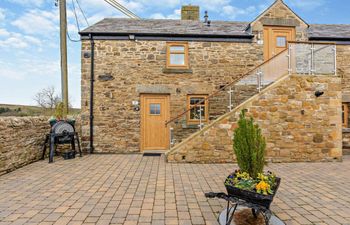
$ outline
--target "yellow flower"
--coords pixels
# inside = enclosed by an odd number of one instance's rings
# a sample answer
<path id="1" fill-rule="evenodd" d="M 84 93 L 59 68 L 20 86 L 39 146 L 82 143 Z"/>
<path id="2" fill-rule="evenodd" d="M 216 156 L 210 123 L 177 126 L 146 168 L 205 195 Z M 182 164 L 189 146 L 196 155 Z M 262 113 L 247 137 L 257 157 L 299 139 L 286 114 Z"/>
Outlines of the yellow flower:
<path id="1" fill-rule="evenodd" d="M 258 193 L 262 193 L 264 194 L 266 193 L 267 195 L 267 191 L 270 189 L 270 185 L 264 181 L 260 181 L 256 186 L 256 189 Z"/>

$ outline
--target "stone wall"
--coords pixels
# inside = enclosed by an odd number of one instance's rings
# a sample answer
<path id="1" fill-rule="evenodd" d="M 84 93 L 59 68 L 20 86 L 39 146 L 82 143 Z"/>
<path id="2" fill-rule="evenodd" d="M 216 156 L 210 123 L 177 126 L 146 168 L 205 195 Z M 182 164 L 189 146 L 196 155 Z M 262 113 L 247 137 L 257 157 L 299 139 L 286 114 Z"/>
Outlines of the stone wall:
<path id="1" fill-rule="evenodd" d="M 50 131 L 50 127 L 47 117 L 0 117 L 0 175 L 14 170 L 36 161 L 40 159 L 42 155 L 42 149 L 45 139 L 45 135 Z M 76 127 L 77 132 L 80 132 L 79 118 L 77 118 Z M 66 146 L 61 146 L 58 150 L 62 150 L 66 148 Z"/>
<path id="2" fill-rule="evenodd" d="M 342 82 L 343 98 L 343 102 L 350 102 L 350 65 L 349 61 L 350 55 L 350 45 L 337 45 L 337 71 L 338 75 L 342 77 Z"/>
<path id="3" fill-rule="evenodd" d="M 261 33 L 263 37 L 263 32 L 264 26 L 279 26 L 296 27 L 296 41 L 308 41 L 307 34 L 307 29 L 308 27 L 306 23 L 297 16 L 281 1 L 278 1 L 273 5 L 263 14 L 255 21 L 252 24 L 252 32 L 255 34 Z"/>
<path id="4" fill-rule="evenodd" d="M 256 66 L 263 58 L 262 46 L 252 43 L 216 42 L 189 42 L 189 58 L 190 70 L 181 72 L 177 71 L 166 70 L 166 41 L 137 41 L 95 40 L 95 69 L 94 122 L 94 141 L 96 152 L 110 152 L 115 153 L 140 152 L 140 111 L 133 111 L 132 101 L 140 101 L 140 93 L 163 93 L 170 94 L 170 112 L 173 117 L 186 110 L 186 98 L 188 94 L 210 94 Z M 82 57 L 82 128 L 83 132 L 82 143 L 85 149 L 89 146 L 90 59 Z M 186 117 L 182 117 L 173 124 L 175 136 L 178 142 L 197 130 L 182 123 Z M 90 41 L 82 41 L 82 53 L 90 51 Z M 219 104 L 218 110 L 226 110 L 227 105 Z M 214 110 L 209 113 L 218 114 Z M 220 99 L 220 104 L 224 100 Z"/>
<path id="5" fill-rule="evenodd" d="M 341 79 L 337 77 L 315 76 L 291 76 L 282 79 L 268 87 L 259 94 L 247 101 L 234 111 L 221 117 L 216 121 L 177 146 L 167 153 L 167 158 L 169 162 L 219 163 L 234 162 L 235 158 L 232 148 L 232 137 L 240 111 L 244 108 L 248 110 L 247 116 L 252 116 L 260 126 L 267 141 L 267 160 L 277 162 L 316 161 L 342 160 L 341 105 Z M 317 99 L 314 94 L 317 88 L 322 88 L 326 93 Z"/>
<path id="6" fill-rule="evenodd" d="M 50 127 L 48 122 L 48 118 L 44 117 L 0 117 L 0 175 L 7 172 L 11 171 L 40 159 L 42 147 L 45 139 L 45 134 L 49 131 Z"/>

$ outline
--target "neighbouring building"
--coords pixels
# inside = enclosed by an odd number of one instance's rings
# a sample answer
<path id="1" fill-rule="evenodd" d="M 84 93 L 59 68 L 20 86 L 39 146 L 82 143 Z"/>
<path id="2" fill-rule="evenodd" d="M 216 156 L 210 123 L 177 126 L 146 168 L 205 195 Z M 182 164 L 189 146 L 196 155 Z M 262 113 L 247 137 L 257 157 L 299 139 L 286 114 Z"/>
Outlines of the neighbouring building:
<path id="1" fill-rule="evenodd" d="M 183 6 L 181 20 L 171 20 L 107 18 L 80 32 L 82 44 L 82 146 L 88 151 L 103 153 L 126 153 L 167 151 L 168 161 L 185 162 L 231 162 L 235 160 L 232 151 L 232 134 L 238 114 L 242 109 L 246 109 L 262 128 L 267 140 L 267 156 L 270 161 L 315 161 L 342 160 L 342 143 L 350 148 L 350 133 L 346 133 L 349 124 L 350 80 L 350 25 L 309 24 L 297 15 L 281 0 L 277 0 L 252 22 L 209 21 L 207 14 L 200 20 L 199 6 Z M 342 140 L 342 128 L 344 132 L 344 140 Z"/>

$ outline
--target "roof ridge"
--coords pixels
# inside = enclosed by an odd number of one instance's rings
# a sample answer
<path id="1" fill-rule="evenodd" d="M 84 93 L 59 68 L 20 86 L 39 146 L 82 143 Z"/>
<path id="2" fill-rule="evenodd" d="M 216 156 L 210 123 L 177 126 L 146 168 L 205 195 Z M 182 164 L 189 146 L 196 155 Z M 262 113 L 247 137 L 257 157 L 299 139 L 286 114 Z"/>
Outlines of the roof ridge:
<path id="1" fill-rule="evenodd" d="M 107 17 L 101 20 L 102 21 L 107 19 L 120 20 L 139 21 L 175 21 L 192 22 L 204 22 L 200 20 L 190 20 L 172 19 L 159 19 L 149 18 L 138 20 L 132 19 L 132 18 L 114 17 Z M 234 23 L 251 23 L 248 21 L 239 21 L 221 20 L 211 20 L 211 22 L 217 22 Z"/>

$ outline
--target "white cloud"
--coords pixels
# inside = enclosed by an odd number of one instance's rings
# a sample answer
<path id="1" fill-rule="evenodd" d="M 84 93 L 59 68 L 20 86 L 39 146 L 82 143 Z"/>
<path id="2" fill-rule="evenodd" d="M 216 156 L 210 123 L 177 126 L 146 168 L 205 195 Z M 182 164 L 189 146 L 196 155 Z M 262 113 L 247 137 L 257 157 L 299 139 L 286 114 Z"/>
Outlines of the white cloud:
<path id="1" fill-rule="evenodd" d="M 5 29 L 0 28 L 0 37 L 8 37 L 10 34 L 10 32 L 9 32 Z"/>
<path id="2" fill-rule="evenodd" d="M 19 4 L 25 6 L 34 6 L 39 7 L 37 6 L 42 6 L 44 2 L 44 0 L 6 0 L 9 2 Z"/>
<path id="3" fill-rule="evenodd" d="M 40 42 L 42 41 L 37 38 L 31 36 L 25 35 L 24 37 L 23 35 L 24 40 L 28 42 L 27 43 L 39 46 L 43 43 Z"/>
<path id="4" fill-rule="evenodd" d="M 319 7 L 325 5 L 326 1 L 324 0 L 290 0 L 290 5 L 296 7 L 303 9 L 308 10 L 314 9 Z"/>
<path id="5" fill-rule="evenodd" d="M 230 5 L 230 0 L 214 0 L 206 1 L 196 0 L 192 0 L 194 1 L 189 1 L 185 3 L 185 4 L 199 5 L 201 9 L 210 11 L 215 12 L 221 12 L 223 7 Z"/>
<path id="6" fill-rule="evenodd" d="M 231 19 L 235 19 L 239 16 L 245 15 L 249 15 L 254 13 L 258 10 L 257 9 L 255 6 L 250 6 L 246 8 L 239 8 L 229 5 L 225 5 L 227 6 L 222 7 L 223 13 Z"/>
<path id="7" fill-rule="evenodd" d="M 179 19 L 181 16 L 181 10 L 174 10 L 172 14 L 168 15 L 165 15 L 161 13 L 155 13 L 150 16 L 150 18 L 155 19 Z"/>
<path id="8" fill-rule="evenodd" d="M 19 49 L 28 48 L 29 46 L 29 44 L 22 38 L 18 36 L 14 35 L 4 40 L 0 40 L 0 47 L 4 48 L 13 49 Z"/>
<path id="9" fill-rule="evenodd" d="M 31 46 L 39 46 L 39 48 L 42 44 L 41 40 L 32 36 L 26 35 L 21 34 L 21 33 L 10 32 L 6 31 L 8 30 L 0 29 L 0 36 L 5 37 L 5 39 L 0 39 L 0 46 L 1 48 L 6 50 L 17 49 L 25 49 L 30 47 Z M 2 31 L 4 35 L 2 35 Z"/>
<path id="10" fill-rule="evenodd" d="M 59 61 L 41 60 L 35 59 L 31 59 L 27 58 L 29 59 L 19 59 L 17 63 L 2 62 L 0 61 L 1 70 L 0 75 L 0 77 L 4 77 L 9 78 L 16 80 L 21 80 L 29 77 L 34 75 L 35 76 L 42 76 L 47 78 L 49 77 L 56 76 L 60 73 L 59 68 L 60 68 Z"/>
<path id="11" fill-rule="evenodd" d="M 0 8 L 0 24 L 4 21 L 6 16 L 5 15 L 5 9 Z"/>
<path id="12" fill-rule="evenodd" d="M 11 23 L 11 24 L 15 26 L 24 32 L 30 34 L 37 34 L 46 36 L 50 34 L 52 32 L 56 32 L 59 28 L 57 24 L 58 20 L 58 14 L 56 11 L 34 10 L 29 10 L 31 11 L 27 12 Z"/>
<path id="13" fill-rule="evenodd" d="M 158 8 L 160 7 L 164 9 L 165 8 L 172 8 L 181 4 L 181 1 L 179 0 L 163 0 L 159 1 L 149 0 L 139 0 L 136 2 L 138 2 L 144 6 L 144 8 Z M 202 5 L 204 2 L 205 1 L 202 1 Z M 215 1 L 217 0 L 213 0 Z"/>
<path id="14" fill-rule="evenodd" d="M 163 12 L 167 9 L 173 8 L 177 6 L 180 8 L 180 0 L 164 0 L 160 1 L 148 0 L 119 0 L 118 2 L 131 11 L 137 15 L 141 17 L 145 12 L 153 11 L 157 11 L 157 9 L 161 9 Z M 119 11 L 104 1 L 102 0 L 84 0 L 83 8 L 89 12 L 88 20 L 90 24 L 96 23 L 102 19 L 108 17 L 127 17 Z M 148 18 L 167 18 L 178 19 L 179 15 L 178 10 L 174 10 L 173 14 L 167 15 L 163 15 L 165 14 L 159 12 L 151 14 Z M 219 0 L 213 0 L 216 1 L 221 1 Z"/>

